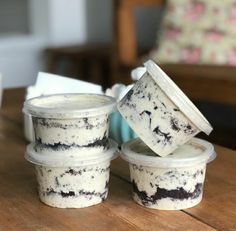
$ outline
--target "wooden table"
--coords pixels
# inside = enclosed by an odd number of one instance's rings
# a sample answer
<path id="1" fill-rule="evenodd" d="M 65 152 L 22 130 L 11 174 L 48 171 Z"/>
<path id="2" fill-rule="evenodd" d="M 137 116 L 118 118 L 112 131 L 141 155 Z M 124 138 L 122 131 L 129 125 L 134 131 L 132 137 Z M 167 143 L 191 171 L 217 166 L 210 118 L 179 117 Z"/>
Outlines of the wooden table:
<path id="1" fill-rule="evenodd" d="M 24 97 L 24 89 L 16 89 L 14 90 L 5 90 L 3 98 L 3 105 L 0 115 L 0 226 L 0 230 L 20 230 L 24 231 L 33 230 L 121 230 L 200 230 L 236 230 L 236 152 L 220 146 L 215 146 L 218 155 L 217 159 L 210 164 L 207 169 L 204 198 L 202 202 L 197 206 L 193 208 L 179 211 L 161 211 L 145 208 L 138 205 L 133 202 L 131 196 L 131 185 L 129 181 L 128 165 L 120 159 L 113 161 L 111 171 L 110 190 L 108 198 L 104 203 L 91 207 L 80 209 L 62 209 L 52 208 L 41 203 L 38 198 L 36 188 L 36 181 L 34 175 L 33 167 L 23 159 L 25 148 L 27 143 L 24 139 L 23 134 L 23 123 L 21 110 Z"/>

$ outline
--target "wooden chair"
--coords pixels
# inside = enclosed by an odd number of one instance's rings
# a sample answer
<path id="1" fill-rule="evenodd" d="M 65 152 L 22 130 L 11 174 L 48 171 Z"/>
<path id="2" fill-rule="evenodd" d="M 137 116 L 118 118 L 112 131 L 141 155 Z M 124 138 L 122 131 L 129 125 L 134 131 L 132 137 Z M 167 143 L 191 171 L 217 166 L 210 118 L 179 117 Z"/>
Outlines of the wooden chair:
<path id="1" fill-rule="evenodd" d="M 48 48 L 45 50 L 47 61 L 47 71 L 51 73 L 62 74 L 70 77 L 79 78 L 79 79 L 100 84 L 105 88 L 110 85 L 109 79 L 110 73 L 110 66 L 111 48 L 110 44 L 87 44 L 83 45 L 75 45 L 55 47 Z M 67 68 L 62 69 L 62 63 L 67 64 Z"/>
<path id="2" fill-rule="evenodd" d="M 196 101 L 205 101 L 221 103 L 232 105 L 236 105 L 236 67 L 224 66 L 196 65 L 174 64 L 165 64 L 161 66 L 167 73 L 183 90 L 190 98 Z M 137 39 L 135 35 L 135 26 L 134 11 L 136 7 L 159 6 L 163 6 L 166 2 L 163 0 L 114 0 L 113 8 L 114 22 L 112 57 L 112 83 L 121 82 L 126 84 L 131 82 L 130 73 L 131 69 L 140 65 L 142 65 L 142 56 L 138 53 Z"/>
<path id="3" fill-rule="evenodd" d="M 160 0 L 127 0 L 129 1 L 121 0 L 113 0 L 113 28 L 112 61 L 112 83 L 121 82 L 127 84 L 131 81 L 130 77 L 130 73 L 131 69 L 136 67 L 142 64 L 140 57 L 144 53 L 138 49 L 137 43 L 137 39 L 135 33 L 135 24 L 134 11 L 136 7 L 147 7 L 159 5 L 163 4 L 164 1 Z"/>

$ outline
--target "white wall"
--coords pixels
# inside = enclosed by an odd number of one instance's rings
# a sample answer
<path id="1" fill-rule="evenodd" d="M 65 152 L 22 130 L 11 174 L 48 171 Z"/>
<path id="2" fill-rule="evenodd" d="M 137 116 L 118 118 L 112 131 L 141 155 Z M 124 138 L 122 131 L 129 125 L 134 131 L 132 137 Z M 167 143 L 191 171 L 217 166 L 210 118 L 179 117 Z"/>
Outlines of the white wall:
<path id="1" fill-rule="evenodd" d="M 67 44 L 80 43 L 84 43 L 86 39 L 85 16 L 85 0 L 49 0 L 49 22 L 48 20 L 49 27 L 49 33 L 48 35 L 49 39 L 49 43 L 54 46 Z"/>
<path id="2" fill-rule="evenodd" d="M 34 82 L 38 71 L 45 70 L 43 54 L 43 49 L 48 46 L 57 46 L 76 43 L 81 44 L 86 42 L 107 43 L 112 40 L 112 0 L 101 0 L 97 1 L 93 0 L 29 0 L 29 13 L 28 18 L 30 18 L 29 27 L 30 35 L 18 36 L 0 37 L 0 72 L 3 76 L 3 85 L 5 88 L 30 85 Z M 154 44 L 156 39 L 156 32 L 160 13 L 158 9 L 151 9 L 144 11 L 138 9 L 135 13 L 137 17 L 137 25 L 138 41 L 139 45 L 146 47 L 147 45 Z"/>
<path id="3" fill-rule="evenodd" d="M 97 1 L 91 0 L 86 0 L 85 8 L 86 26 L 86 41 L 90 42 L 103 43 L 110 42 L 112 39 L 112 1 L 114 0 L 101 0 Z"/>
<path id="4" fill-rule="evenodd" d="M 30 17 L 31 19 L 30 24 L 31 30 L 34 35 L 46 37 L 49 46 L 57 46 L 75 43 L 84 43 L 86 39 L 85 4 L 86 0 L 37 0 L 30 0 Z"/>
<path id="5" fill-rule="evenodd" d="M 6 33 L 6 34 L 18 32 L 24 34 L 28 33 L 29 29 L 27 21 L 28 19 L 27 8 L 28 0 L 1 0 L 0 3 L 0 33 Z"/>
<path id="6" fill-rule="evenodd" d="M 28 0 L 29 5 L 28 10 L 30 20 L 29 21 L 30 32 L 36 36 L 41 36 L 45 37 L 48 35 L 49 31 L 49 7 L 49 0 Z"/>
<path id="7" fill-rule="evenodd" d="M 75 43 L 83 43 L 86 41 L 85 6 L 85 0 L 29 0 L 29 26 L 31 34 L 22 36 L 16 34 L 5 36 L 1 36 L 1 30 L 0 33 L 0 73 L 2 73 L 3 79 L 3 87 L 6 88 L 23 86 L 27 86 L 34 83 L 38 72 L 45 69 L 43 51 L 48 46 L 57 46 Z"/>
<path id="8" fill-rule="evenodd" d="M 44 46 L 44 41 L 36 38 L 32 36 L 16 36 L 9 38 L 5 38 L 0 39 L 0 71 L 2 75 L 3 79 L 3 88 L 26 86 L 34 83 L 36 76 L 38 71 L 43 69 L 43 59 L 41 50 Z"/>

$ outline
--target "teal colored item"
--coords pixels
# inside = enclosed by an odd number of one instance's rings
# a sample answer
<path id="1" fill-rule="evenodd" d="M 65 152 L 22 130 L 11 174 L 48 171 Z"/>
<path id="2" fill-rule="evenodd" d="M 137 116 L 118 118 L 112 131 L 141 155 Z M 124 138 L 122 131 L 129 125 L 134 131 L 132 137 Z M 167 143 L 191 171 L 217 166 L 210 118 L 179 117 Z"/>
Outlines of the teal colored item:
<path id="1" fill-rule="evenodd" d="M 137 136 L 134 131 L 130 128 L 125 119 L 123 119 L 123 118 L 119 112 L 118 111 L 113 113 L 110 116 L 110 125 L 109 130 L 110 134 L 109 136 L 113 139 L 120 144 L 121 144 L 135 138 L 137 138 Z"/>

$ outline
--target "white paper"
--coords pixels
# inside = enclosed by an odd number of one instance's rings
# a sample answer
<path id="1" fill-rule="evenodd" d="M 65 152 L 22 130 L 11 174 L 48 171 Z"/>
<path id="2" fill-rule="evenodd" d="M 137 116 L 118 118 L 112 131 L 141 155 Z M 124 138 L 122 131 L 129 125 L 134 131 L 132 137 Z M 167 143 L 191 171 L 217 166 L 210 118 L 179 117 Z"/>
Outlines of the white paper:
<path id="1" fill-rule="evenodd" d="M 102 87 L 99 85 L 87 82 L 62 76 L 47 73 L 43 72 L 39 72 L 38 75 L 35 85 L 29 87 L 28 86 L 26 99 L 39 96 L 42 95 L 46 95 L 62 93 L 92 93 L 103 94 Z"/>

